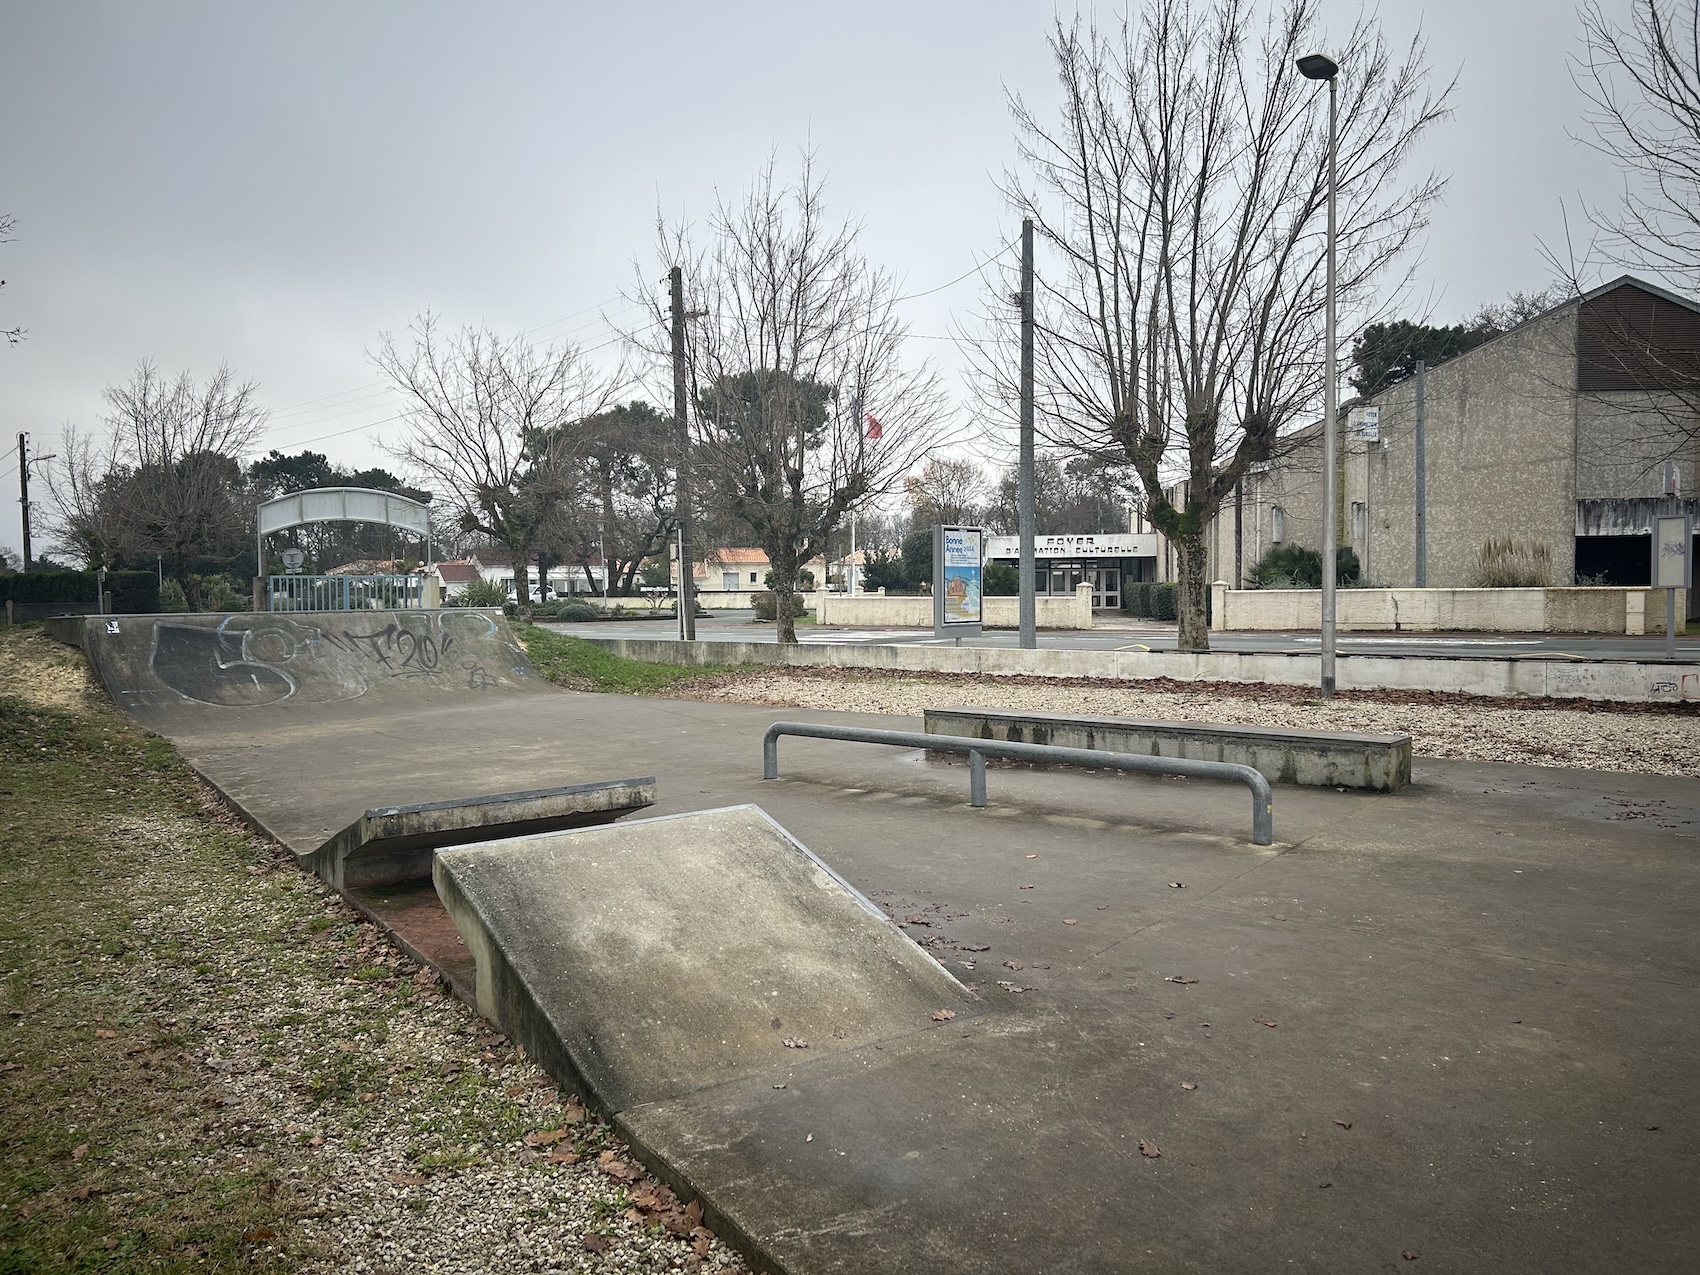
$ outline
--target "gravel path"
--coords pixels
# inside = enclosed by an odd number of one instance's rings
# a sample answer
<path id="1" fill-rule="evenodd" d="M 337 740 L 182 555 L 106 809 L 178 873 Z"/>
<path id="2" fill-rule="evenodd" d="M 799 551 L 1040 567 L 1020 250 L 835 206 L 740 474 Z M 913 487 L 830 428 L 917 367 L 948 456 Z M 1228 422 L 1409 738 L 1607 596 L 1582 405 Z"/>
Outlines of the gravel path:
<path id="1" fill-rule="evenodd" d="M 1700 776 L 1700 713 L 1591 704 L 1557 707 L 1550 702 L 1482 701 L 1459 696 L 1401 696 L 1394 693 L 1344 694 L 1327 701 L 1310 698 L 1302 688 L 1252 686 L 1185 688 L 1175 685 L 1076 683 L 1028 678 L 909 676 L 856 672 L 787 670 L 725 675 L 691 683 L 674 692 L 680 697 L 814 709 L 919 716 L 926 707 L 966 706 L 1091 715 L 1240 723 L 1305 729 L 1410 734 L 1418 756 L 1666 775 Z"/>

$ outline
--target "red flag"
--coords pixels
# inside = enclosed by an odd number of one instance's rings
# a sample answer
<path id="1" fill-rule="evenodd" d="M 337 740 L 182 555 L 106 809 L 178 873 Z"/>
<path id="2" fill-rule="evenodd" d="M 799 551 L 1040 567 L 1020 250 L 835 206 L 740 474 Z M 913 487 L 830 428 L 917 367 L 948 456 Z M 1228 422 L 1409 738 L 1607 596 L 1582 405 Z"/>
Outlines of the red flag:
<path id="1" fill-rule="evenodd" d="M 871 413 L 866 415 L 867 425 L 866 437 L 870 440 L 880 440 L 883 436 L 883 426 Z"/>

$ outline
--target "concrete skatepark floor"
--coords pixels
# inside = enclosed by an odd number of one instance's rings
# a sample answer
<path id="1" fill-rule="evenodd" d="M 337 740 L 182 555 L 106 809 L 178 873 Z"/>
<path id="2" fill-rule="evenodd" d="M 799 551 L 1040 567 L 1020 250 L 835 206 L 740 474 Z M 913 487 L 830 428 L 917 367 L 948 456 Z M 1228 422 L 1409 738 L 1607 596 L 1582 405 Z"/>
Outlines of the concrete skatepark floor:
<path id="1" fill-rule="evenodd" d="M 829 1058 L 795 1058 L 785 1087 L 722 1084 L 623 1114 L 640 1143 L 683 1170 L 766 1250 L 795 1270 L 899 1270 L 930 1263 L 983 1271 L 1389 1269 L 1419 1258 L 1424 1270 L 1690 1269 L 1700 1257 L 1691 1201 L 1696 1197 L 1696 832 L 1700 790 L 1693 780 L 1421 759 L 1411 788 L 1382 796 L 1277 788 L 1275 847 L 1248 846 L 1242 796 L 1194 782 L 995 770 L 989 810 L 967 808 L 965 771 L 882 750 L 786 740 L 783 782 L 758 780 L 761 730 L 795 710 L 533 690 L 494 699 L 379 700 L 242 727 L 200 711 L 170 732 L 196 767 L 287 842 L 322 835 L 370 804 L 656 773 L 660 814 L 754 801 L 862 891 L 887 905 L 992 1008 L 959 1030 L 927 1032 Z M 919 723 L 851 713 L 846 720 L 914 729 Z"/>

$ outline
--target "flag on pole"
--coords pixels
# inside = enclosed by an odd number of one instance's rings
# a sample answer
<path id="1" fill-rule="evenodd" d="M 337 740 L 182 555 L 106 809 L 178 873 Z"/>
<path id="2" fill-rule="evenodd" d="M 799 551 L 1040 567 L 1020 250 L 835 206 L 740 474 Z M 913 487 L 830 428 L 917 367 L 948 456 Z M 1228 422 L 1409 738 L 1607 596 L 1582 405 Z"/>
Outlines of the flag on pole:
<path id="1" fill-rule="evenodd" d="M 883 425 L 871 413 L 866 416 L 867 425 L 866 438 L 870 440 L 880 440 L 883 436 Z"/>

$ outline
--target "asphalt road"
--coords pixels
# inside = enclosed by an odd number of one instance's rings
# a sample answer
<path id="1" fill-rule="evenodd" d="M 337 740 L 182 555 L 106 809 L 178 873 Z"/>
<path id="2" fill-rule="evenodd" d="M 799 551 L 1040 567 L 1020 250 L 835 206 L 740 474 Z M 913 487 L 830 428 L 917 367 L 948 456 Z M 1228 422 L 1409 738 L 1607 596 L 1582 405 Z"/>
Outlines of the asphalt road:
<path id="1" fill-rule="evenodd" d="M 1595 660 L 1662 660 L 1666 654 L 1664 637 L 1627 637 L 1620 635 L 1443 633 L 1425 634 L 1352 634 L 1338 635 L 1339 653 L 1426 655 L 1496 658 L 1543 656 Z M 1137 649 L 1172 650 L 1177 645 L 1174 625 L 1118 619 L 1115 626 L 1084 631 L 1040 632 L 1038 641 L 1040 648 L 1095 650 Z M 935 638 L 929 629 L 858 628 L 802 626 L 797 634 L 804 643 L 945 644 L 956 640 Z M 1316 633 L 1235 633 L 1212 633 L 1210 646 L 1219 651 L 1314 653 L 1321 641 Z M 750 611 L 729 611 L 698 621 L 697 636 L 704 640 L 774 641 L 774 625 L 754 623 Z M 561 631 L 652 637 L 677 636 L 675 620 L 545 624 Z M 966 646 L 1015 647 L 1017 634 L 1000 630 L 961 640 Z M 1677 658 L 1687 660 L 1700 659 L 1700 634 L 1677 638 Z"/>

